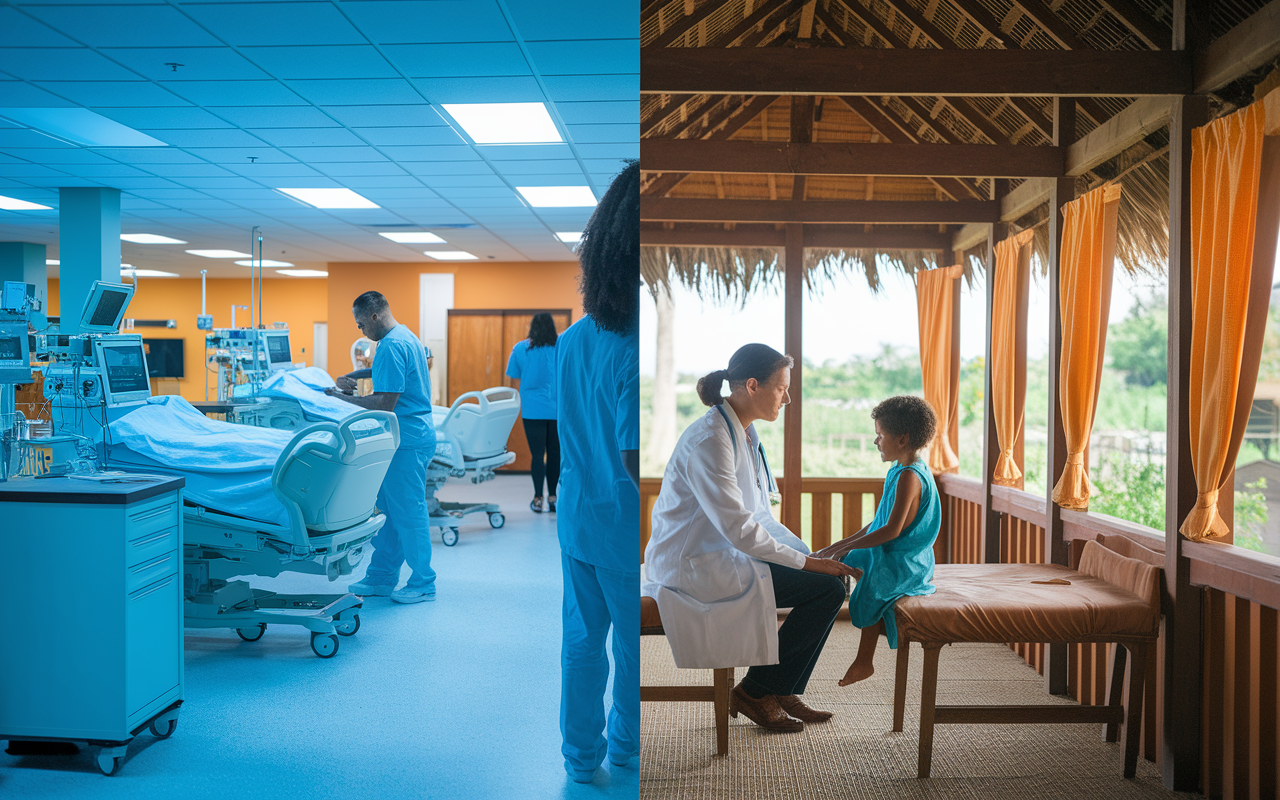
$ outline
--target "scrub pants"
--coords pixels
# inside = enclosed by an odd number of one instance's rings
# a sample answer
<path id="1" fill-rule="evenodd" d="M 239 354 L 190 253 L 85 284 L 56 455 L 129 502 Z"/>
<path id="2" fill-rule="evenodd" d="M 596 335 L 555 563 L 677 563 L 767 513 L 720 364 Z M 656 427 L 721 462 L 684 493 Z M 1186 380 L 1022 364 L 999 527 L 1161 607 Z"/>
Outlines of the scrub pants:
<path id="1" fill-rule="evenodd" d="M 405 588 L 433 594 L 436 574 L 430 565 L 431 551 L 429 516 L 425 492 L 426 467 L 435 450 L 433 442 L 429 447 L 410 448 L 402 447 L 395 452 L 377 496 L 377 506 L 387 517 L 386 523 L 372 540 L 373 552 L 363 583 L 374 585 L 398 585 L 401 564 L 408 563 L 412 571 Z"/>
<path id="2" fill-rule="evenodd" d="M 560 470 L 560 448 L 556 420 L 532 419 L 523 419 L 523 425 L 532 456 L 531 473 L 536 497 L 543 496 L 544 477 L 546 482 L 548 496 L 556 496 Z"/>
<path id="3" fill-rule="evenodd" d="M 618 762 L 639 753 L 640 706 L 639 701 L 639 572 L 609 570 L 580 561 L 562 552 L 562 566 L 564 587 L 563 614 L 561 727 L 566 768 L 577 771 L 592 771 L 602 763 L 607 753 Z M 604 696 L 609 676 L 609 664 L 605 649 L 611 623 L 614 664 L 612 704 L 605 738 Z"/>

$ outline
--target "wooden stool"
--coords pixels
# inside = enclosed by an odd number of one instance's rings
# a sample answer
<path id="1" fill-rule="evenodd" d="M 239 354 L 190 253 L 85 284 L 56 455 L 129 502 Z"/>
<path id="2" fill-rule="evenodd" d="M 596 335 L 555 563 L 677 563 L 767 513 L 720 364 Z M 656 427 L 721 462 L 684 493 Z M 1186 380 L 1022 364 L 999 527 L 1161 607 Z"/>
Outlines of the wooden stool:
<path id="1" fill-rule="evenodd" d="M 640 686 L 640 698 L 642 702 L 712 702 L 714 706 L 717 746 L 716 756 L 725 756 L 728 750 L 728 716 L 729 695 L 734 682 L 734 668 L 720 668 L 713 670 L 713 686 Z M 665 635 L 657 603 L 652 597 L 641 597 L 641 635 Z"/>

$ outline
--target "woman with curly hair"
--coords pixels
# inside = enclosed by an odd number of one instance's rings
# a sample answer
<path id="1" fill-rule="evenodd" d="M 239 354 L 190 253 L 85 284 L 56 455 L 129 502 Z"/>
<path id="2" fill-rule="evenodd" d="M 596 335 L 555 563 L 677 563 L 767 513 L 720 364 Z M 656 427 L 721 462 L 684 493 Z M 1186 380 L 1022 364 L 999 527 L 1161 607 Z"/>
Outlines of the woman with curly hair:
<path id="1" fill-rule="evenodd" d="M 614 766 L 625 766 L 639 751 L 639 379 L 638 375 L 639 261 L 639 164 L 632 161 L 613 181 L 586 226 L 578 252 L 581 268 L 580 287 L 585 315 L 561 335 L 556 343 L 557 411 L 562 460 L 558 521 L 564 587 L 563 613 L 561 727 L 566 771 L 575 782 L 589 783 L 606 756 Z M 611 626 L 614 669 L 612 706 L 606 728 L 604 693 L 610 674 L 605 648 Z"/>
<path id="2" fill-rule="evenodd" d="M 560 468 L 560 450 L 556 418 L 556 383 L 555 360 L 556 329 L 551 313 L 541 312 L 532 317 L 528 337 L 514 345 L 505 373 L 516 381 L 520 392 L 522 421 L 532 458 L 531 471 L 535 492 L 530 507 L 535 513 L 556 512 L 556 494 Z M 547 490 L 545 507 L 543 496 L 544 477 Z"/>

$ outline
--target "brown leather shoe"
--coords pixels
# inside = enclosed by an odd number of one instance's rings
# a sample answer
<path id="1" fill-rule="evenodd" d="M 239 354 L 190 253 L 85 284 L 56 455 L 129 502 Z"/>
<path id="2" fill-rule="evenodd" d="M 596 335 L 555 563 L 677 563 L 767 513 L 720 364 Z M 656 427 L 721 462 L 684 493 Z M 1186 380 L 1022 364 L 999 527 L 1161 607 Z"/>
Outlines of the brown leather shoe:
<path id="1" fill-rule="evenodd" d="M 828 721 L 834 716 L 833 712 L 816 710 L 807 706 L 798 695 L 790 695 L 786 696 L 777 696 L 778 705 L 789 715 L 806 723 L 818 723 Z"/>
<path id="2" fill-rule="evenodd" d="M 750 697 L 739 685 L 732 690 L 729 700 L 729 714 L 735 718 L 741 713 L 764 729 L 776 732 L 802 732 L 805 724 L 801 721 L 793 718 L 781 709 L 776 696 L 770 695 L 757 699 Z"/>

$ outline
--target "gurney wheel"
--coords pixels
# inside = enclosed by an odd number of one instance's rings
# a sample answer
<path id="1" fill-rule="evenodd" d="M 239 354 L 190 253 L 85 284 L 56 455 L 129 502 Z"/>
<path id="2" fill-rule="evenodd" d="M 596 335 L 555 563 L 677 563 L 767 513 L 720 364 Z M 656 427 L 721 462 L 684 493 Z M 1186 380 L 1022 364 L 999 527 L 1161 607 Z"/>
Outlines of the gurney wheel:
<path id="1" fill-rule="evenodd" d="M 250 627 L 236 629 L 237 635 L 245 641 L 250 642 L 257 641 L 263 637 L 267 626 L 266 623 L 258 623 L 257 625 Z"/>
<path id="2" fill-rule="evenodd" d="M 101 752 L 97 757 L 97 764 L 101 772 L 106 776 L 110 776 L 114 775 L 121 765 L 123 760 L 123 757 L 114 757 L 105 752 Z"/>
<path id="3" fill-rule="evenodd" d="M 350 618 L 341 620 L 335 619 L 334 624 L 336 633 L 341 636 L 349 636 L 353 635 L 359 630 L 361 622 L 359 614 L 353 614 Z"/>
<path id="4" fill-rule="evenodd" d="M 503 527 L 505 523 L 505 518 L 503 514 L 499 513 L 491 513 L 489 516 L 489 521 L 492 528 L 499 529 Z"/>
<path id="5" fill-rule="evenodd" d="M 316 655 L 321 658 L 330 658 L 336 654 L 339 645 L 338 638 L 334 634 L 313 632 L 311 635 L 311 646 Z"/>
<path id="6" fill-rule="evenodd" d="M 177 718 L 172 718 L 164 722 L 164 727 L 163 732 L 159 727 L 160 720 L 154 720 L 150 723 L 149 730 L 155 736 L 161 739 L 166 739 L 173 735 L 176 729 L 177 723 Z"/>
<path id="7" fill-rule="evenodd" d="M 444 545 L 452 547 L 456 545 L 459 539 L 459 530 L 455 527 L 442 530 L 442 540 Z"/>

